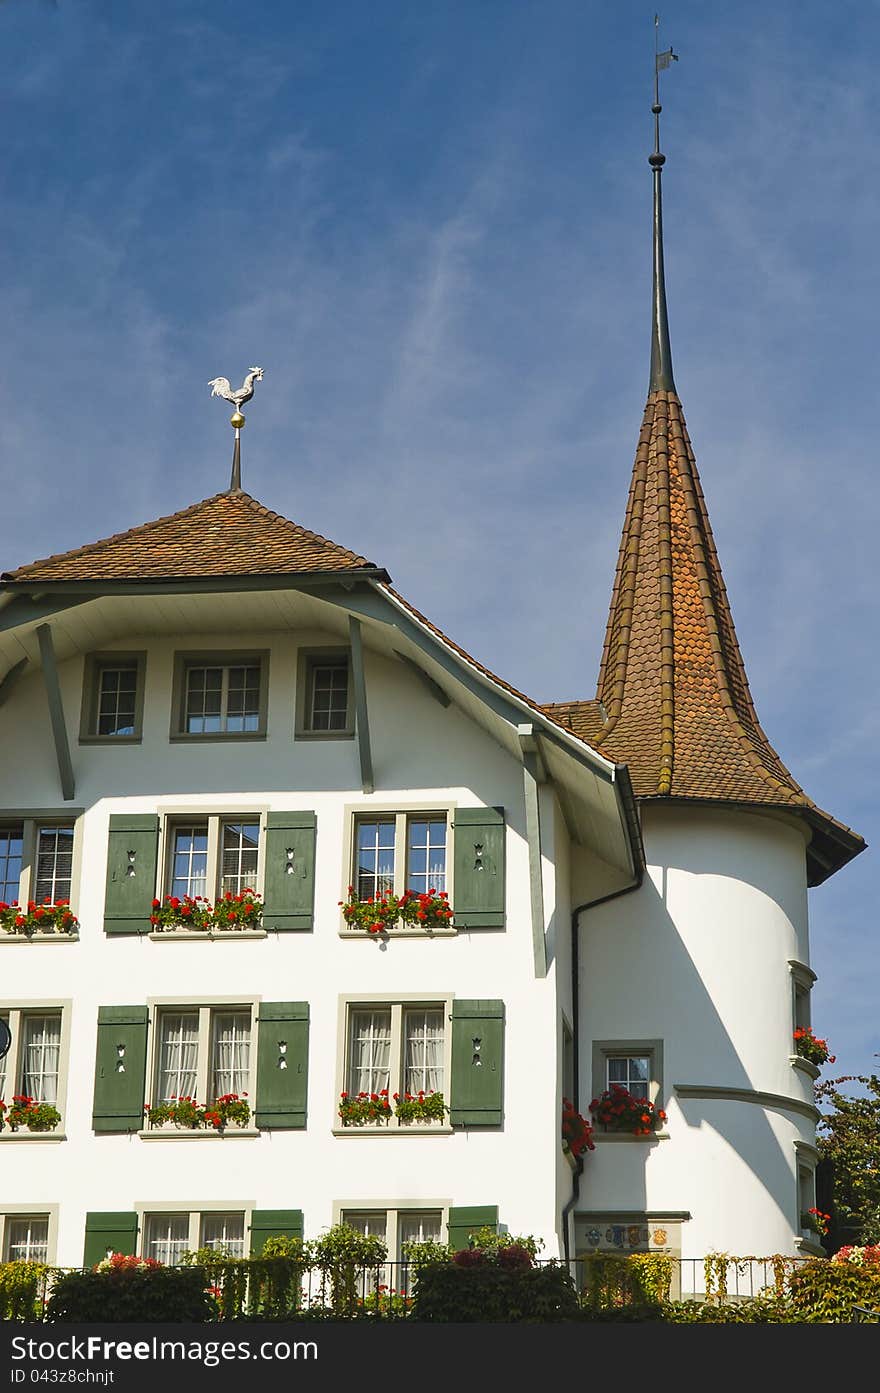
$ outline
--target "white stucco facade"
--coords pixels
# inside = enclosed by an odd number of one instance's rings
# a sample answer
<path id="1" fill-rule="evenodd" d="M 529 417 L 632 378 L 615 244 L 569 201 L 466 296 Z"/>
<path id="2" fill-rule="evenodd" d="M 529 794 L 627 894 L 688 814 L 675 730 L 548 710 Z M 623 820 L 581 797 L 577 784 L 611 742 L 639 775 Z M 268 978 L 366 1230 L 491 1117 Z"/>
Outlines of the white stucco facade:
<path id="1" fill-rule="evenodd" d="M 578 1215 L 679 1216 L 682 1254 L 799 1252 L 797 1164 L 814 1142 L 809 1077 L 791 1064 L 792 962 L 809 965 L 803 833 L 795 822 L 746 812 L 642 806 L 647 871 L 639 888 L 623 850 L 633 842 L 615 769 L 535 714 L 432 639 L 421 648 L 386 598 L 361 606 L 373 790 L 365 793 L 359 739 L 295 739 L 298 653 L 344 642 L 349 614 L 345 594 L 301 596 L 291 592 L 95 599 L 48 618 L 55 638 L 62 707 L 75 777 L 74 797 L 64 801 L 33 621 L 7 626 L 0 647 L 7 669 L 24 653 L 31 663 L 0 712 L 0 822 L 64 818 L 75 821 L 72 906 L 81 924 L 77 941 L 0 939 L 0 1011 L 64 1007 L 59 1132 L 48 1136 L 0 1131 L 1 1213 L 51 1214 L 50 1258 L 63 1265 L 80 1264 L 88 1213 L 302 1210 L 305 1236 L 315 1236 L 346 1210 L 496 1208 L 501 1225 L 543 1238 L 545 1255 L 584 1250 Z M 98 1011 L 103 1007 L 293 1001 L 309 1003 L 307 1123 L 298 1129 L 253 1129 L 254 1135 L 96 1133 L 92 1126 Z M 180 815 L 267 814 L 300 810 L 316 814 L 314 921 L 311 930 L 223 940 L 112 936 L 103 930 L 111 816 L 155 813 L 162 829 Z M 370 1133 L 340 1127 L 337 1112 L 345 1056 L 345 1001 L 402 1002 L 503 1001 L 503 1123 Z M 355 812 L 455 809 L 504 808 L 505 927 L 373 941 L 346 929 L 338 905 L 351 878 L 351 822 Z M 565 1029 L 577 1030 L 578 1102 L 583 1113 L 594 1096 L 594 1042 L 660 1041 L 662 1057 L 658 1096 L 669 1118 L 660 1138 L 599 1140 L 577 1183 L 560 1145 L 559 1115 L 566 1067 Z M 267 734 L 255 741 L 170 740 L 175 653 L 261 650 L 268 653 Z M 139 744 L 78 743 L 86 655 L 93 650 L 146 653 L 143 731 Z M 579 913 L 577 997 L 572 996 L 572 909 L 615 892 L 618 896 Z M 446 705 L 398 654 L 405 643 L 449 699 Z M 537 781 L 538 836 L 529 816 L 529 777 Z M 151 1043 L 143 1102 L 150 1103 L 156 1063 Z M 161 895 L 167 851 L 161 851 L 155 889 Z"/>

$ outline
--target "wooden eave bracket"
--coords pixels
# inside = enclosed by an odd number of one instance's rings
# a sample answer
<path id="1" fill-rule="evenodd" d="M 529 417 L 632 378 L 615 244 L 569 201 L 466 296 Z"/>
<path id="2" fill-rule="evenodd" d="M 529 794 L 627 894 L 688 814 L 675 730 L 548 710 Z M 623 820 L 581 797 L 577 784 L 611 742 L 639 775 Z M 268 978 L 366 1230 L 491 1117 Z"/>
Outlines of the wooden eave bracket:
<path id="1" fill-rule="evenodd" d="M 349 615 L 349 624 L 352 670 L 356 715 L 356 731 L 361 773 L 362 791 L 366 794 L 374 792 L 374 783 L 364 666 L 361 622 L 353 615 Z"/>
<path id="2" fill-rule="evenodd" d="M 547 772 L 540 751 L 538 736 L 532 723 L 524 723 L 517 727 L 522 760 L 527 839 L 528 844 L 531 918 L 535 975 L 539 978 L 545 977 L 547 972 L 547 956 L 544 908 L 540 815 L 538 785 L 546 781 Z"/>
<path id="3" fill-rule="evenodd" d="M 70 802 L 75 796 L 75 784 L 63 707 L 51 626 L 43 623 L 36 630 L 40 651 L 43 675 L 55 748 L 63 799 Z"/>

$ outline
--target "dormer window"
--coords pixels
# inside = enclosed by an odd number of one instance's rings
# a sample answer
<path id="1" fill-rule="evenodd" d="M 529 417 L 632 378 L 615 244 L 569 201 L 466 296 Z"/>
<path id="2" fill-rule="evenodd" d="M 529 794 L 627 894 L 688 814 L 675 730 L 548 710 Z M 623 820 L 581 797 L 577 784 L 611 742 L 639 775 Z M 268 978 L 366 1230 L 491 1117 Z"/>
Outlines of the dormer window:
<path id="1" fill-rule="evenodd" d="M 175 666 L 173 739 L 210 740 L 261 738 L 265 736 L 268 693 L 268 652 L 242 653 L 193 653 L 176 655 Z"/>
<path id="2" fill-rule="evenodd" d="M 296 731 L 297 738 L 328 738 L 351 737 L 354 732 L 354 706 L 352 692 L 350 656 L 346 649 L 327 649 L 300 650 L 298 666 Z"/>

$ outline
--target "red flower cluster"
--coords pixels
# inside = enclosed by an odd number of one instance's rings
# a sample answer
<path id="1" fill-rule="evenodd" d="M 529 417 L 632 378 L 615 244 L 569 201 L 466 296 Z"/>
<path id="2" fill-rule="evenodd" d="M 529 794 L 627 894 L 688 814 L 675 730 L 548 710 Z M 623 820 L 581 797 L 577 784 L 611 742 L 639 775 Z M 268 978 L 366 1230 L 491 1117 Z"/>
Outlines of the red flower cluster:
<path id="1" fill-rule="evenodd" d="M 246 1126 L 250 1119 L 251 1112 L 246 1093 L 230 1093 L 219 1097 L 209 1105 L 201 1105 L 190 1095 L 183 1095 L 155 1105 L 145 1105 L 144 1109 L 151 1128 L 171 1123 L 177 1127 L 197 1130 L 208 1126 L 220 1130 L 231 1122 L 239 1126 Z"/>
<path id="2" fill-rule="evenodd" d="M 202 931 L 258 928 L 261 922 L 263 907 L 261 897 L 253 890 L 247 888 L 234 895 L 228 891 L 214 904 L 202 896 L 165 896 L 163 900 L 153 898 L 149 923 L 156 930 L 188 929 Z"/>
<path id="3" fill-rule="evenodd" d="M 620 1084 L 612 1084 L 600 1097 L 591 1101 L 590 1110 L 596 1122 L 613 1131 L 630 1132 L 638 1136 L 647 1136 L 656 1131 L 661 1123 L 666 1121 L 666 1112 L 656 1107 L 650 1100 L 636 1097 Z"/>
<path id="4" fill-rule="evenodd" d="M 836 1057 L 830 1054 L 826 1040 L 815 1036 L 811 1027 L 798 1027 L 793 1033 L 796 1052 L 799 1056 L 818 1066 L 836 1061 Z"/>
<path id="5" fill-rule="evenodd" d="M 29 899 L 24 910 L 16 899 L 10 904 L 0 900 L 0 932 L 30 937 L 37 933 L 57 933 L 70 934 L 78 931 L 79 923 L 69 907 L 69 899 L 58 899 L 53 902 L 47 896 L 41 904 Z"/>
<path id="6" fill-rule="evenodd" d="M 575 1108 L 572 1102 L 564 1097 L 562 1107 L 562 1130 L 563 1148 L 576 1158 L 583 1154 L 586 1150 L 594 1150 L 593 1127 Z"/>
<path id="7" fill-rule="evenodd" d="M 348 886 L 348 901 L 339 901 L 346 922 L 350 928 L 362 930 L 374 935 L 391 930 L 401 924 L 414 924 L 428 929 L 446 927 L 453 917 L 446 892 L 436 892 L 432 889 L 423 894 L 408 889 L 399 897 L 389 891 L 361 900 L 352 886 Z"/>
<path id="8" fill-rule="evenodd" d="M 8 1107 L 4 1102 L 0 1100 L 0 1129 L 7 1124 L 12 1131 L 17 1131 L 21 1126 L 33 1132 L 50 1132 L 61 1122 L 61 1114 L 54 1105 L 44 1102 L 39 1102 L 31 1095 L 15 1094 L 12 1099 L 12 1106 Z"/>
<path id="9" fill-rule="evenodd" d="M 339 1115 L 343 1126 L 358 1126 L 387 1121 L 391 1117 L 392 1113 L 387 1088 L 378 1092 L 368 1093 L 363 1091 L 353 1096 L 344 1090 L 340 1096 Z"/>
<path id="10" fill-rule="evenodd" d="M 809 1227 L 822 1236 L 827 1236 L 831 1221 L 831 1215 L 814 1207 L 809 1209 L 803 1217 L 803 1219 L 809 1221 L 804 1223 L 803 1227 Z"/>
<path id="11" fill-rule="evenodd" d="M 154 1270 L 159 1268 L 163 1265 L 155 1259 L 113 1253 L 94 1266 L 93 1271 L 102 1272 L 124 1273 L 135 1271 Z"/>

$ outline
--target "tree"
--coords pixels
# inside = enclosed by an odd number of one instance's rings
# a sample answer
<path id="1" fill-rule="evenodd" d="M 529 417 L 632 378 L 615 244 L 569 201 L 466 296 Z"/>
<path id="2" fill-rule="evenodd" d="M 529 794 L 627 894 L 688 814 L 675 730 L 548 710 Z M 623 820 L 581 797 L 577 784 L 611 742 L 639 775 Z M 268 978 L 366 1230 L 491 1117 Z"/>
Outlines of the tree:
<path id="1" fill-rule="evenodd" d="M 825 1108 L 817 1126 L 821 1170 L 830 1174 L 831 1245 L 832 1251 L 843 1244 L 874 1244 L 880 1242 L 880 1077 L 873 1073 L 868 1076 L 844 1076 L 816 1084 L 815 1093 L 818 1106 Z M 841 1090 L 848 1084 L 859 1085 L 860 1092 L 855 1095 Z"/>

